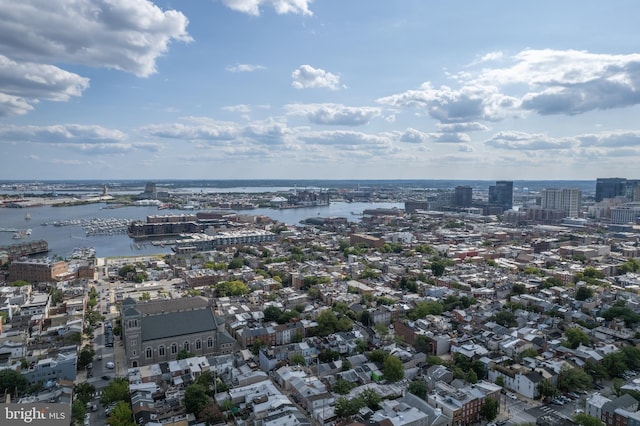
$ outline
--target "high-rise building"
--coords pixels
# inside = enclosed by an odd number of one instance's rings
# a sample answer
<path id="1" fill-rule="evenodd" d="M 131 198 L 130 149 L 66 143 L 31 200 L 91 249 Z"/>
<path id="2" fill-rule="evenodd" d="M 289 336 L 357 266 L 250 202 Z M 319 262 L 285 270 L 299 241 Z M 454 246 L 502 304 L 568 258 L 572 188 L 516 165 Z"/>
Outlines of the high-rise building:
<path id="1" fill-rule="evenodd" d="M 505 210 L 510 210 L 513 206 L 513 181 L 496 181 L 496 185 L 489 187 L 489 203 L 492 204 L 501 206 Z"/>
<path id="2" fill-rule="evenodd" d="M 598 202 L 608 198 L 614 198 L 620 196 L 627 196 L 627 180 L 624 178 L 597 178 L 596 183 L 596 188 L 595 201 Z"/>
<path id="3" fill-rule="evenodd" d="M 454 206 L 459 207 L 471 207 L 472 203 L 472 188 L 469 186 L 456 186 L 454 194 Z"/>
<path id="4" fill-rule="evenodd" d="M 564 210 L 565 217 L 580 217 L 582 194 L 579 189 L 574 189 L 564 188 L 560 189 L 552 188 L 547 189 L 543 189 L 541 195 L 541 207 L 544 209 Z"/>

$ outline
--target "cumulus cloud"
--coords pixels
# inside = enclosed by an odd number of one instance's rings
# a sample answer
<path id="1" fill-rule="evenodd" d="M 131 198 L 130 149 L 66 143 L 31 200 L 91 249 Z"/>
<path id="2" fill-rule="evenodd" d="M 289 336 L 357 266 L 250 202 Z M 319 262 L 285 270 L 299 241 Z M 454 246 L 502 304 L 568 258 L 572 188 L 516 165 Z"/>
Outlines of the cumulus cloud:
<path id="1" fill-rule="evenodd" d="M 328 125 L 338 125 L 355 126 L 367 124 L 374 118 L 381 114 L 381 109 L 374 107 L 350 107 L 338 104 L 325 103 L 323 104 L 291 104 L 283 106 L 288 115 L 302 115 L 307 117 L 309 121 L 315 124 Z"/>
<path id="2" fill-rule="evenodd" d="M 496 53 L 485 55 L 475 63 L 483 63 L 482 69 L 471 69 L 449 75 L 458 86 L 444 85 L 435 88 L 431 82 L 425 82 L 418 88 L 378 99 L 379 103 L 396 107 L 413 108 L 424 111 L 442 124 L 498 121 L 510 117 L 519 117 L 529 112 L 534 112 L 543 115 L 557 114 L 574 115 L 594 110 L 624 107 L 640 103 L 640 54 L 616 55 L 570 50 L 539 50 L 527 49 L 509 58 Z M 489 67 L 487 62 L 501 59 L 500 66 Z"/>
<path id="3" fill-rule="evenodd" d="M 53 2 L 40 0 L 24 0 L 17 2 L 5 2 L 0 10 L 0 23 L 4 35 L 0 40 L 0 53 L 16 61 L 40 63 L 70 63 L 98 67 L 114 68 L 140 76 L 147 76 L 154 73 L 157 58 L 166 52 L 170 43 L 175 40 L 187 42 L 192 40 L 187 31 L 188 20 L 182 13 L 174 10 L 164 11 L 148 0 L 61 0 Z"/>
<path id="4" fill-rule="evenodd" d="M 474 152 L 474 150 L 472 146 L 468 144 L 460 144 L 458 147 L 458 151 L 461 152 Z"/>
<path id="5" fill-rule="evenodd" d="M 292 87 L 297 89 L 316 88 L 328 88 L 332 90 L 338 90 L 340 87 L 340 77 L 327 71 L 321 69 L 317 69 L 309 65 L 302 65 L 292 73 L 292 80 L 293 78 Z"/>
<path id="6" fill-rule="evenodd" d="M 95 125 L 64 124 L 62 125 L 40 126 L 11 126 L 0 128 L 0 140 L 13 142 L 17 141 L 42 143 L 89 144 L 122 143 L 127 137 L 124 133 L 116 129 L 110 129 Z"/>
<path id="7" fill-rule="evenodd" d="M 350 145 L 361 146 L 366 145 L 370 146 L 377 145 L 387 145 L 392 143 L 392 139 L 385 135 L 376 135 L 353 131 L 336 130 L 332 131 L 310 132 L 305 135 L 301 135 L 301 139 L 306 141 L 320 144 L 335 145 Z"/>
<path id="8" fill-rule="evenodd" d="M 142 133 L 151 136 L 170 139 L 176 139 L 198 141 L 232 140 L 240 134 L 240 128 L 236 123 L 226 122 L 217 122 L 212 120 L 207 122 L 189 124 L 177 123 L 150 125 L 140 129 Z"/>
<path id="9" fill-rule="evenodd" d="M 628 147 L 635 147 L 640 146 L 640 131 L 614 131 L 612 132 L 603 132 L 596 134 L 591 134 L 579 135 L 575 137 L 582 147 L 607 147 L 611 148 Z"/>
<path id="10" fill-rule="evenodd" d="M 465 123 L 460 123 L 444 124 L 442 123 L 438 125 L 438 130 L 442 132 L 449 133 L 461 132 L 478 131 L 486 131 L 490 129 L 489 127 L 481 123 L 477 122 L 467 122 Z"/>
<path id="11" fill-rule="evenodd" d="M 563 138 L 557 139 L 541 133 L 535 134 L 531 134 L 523 132 L 511 131 L 504 131 L 496 134 L 485 142 L 486 145 L 497 148 L 512 150 L 550 150 L 567 149 L 575 146 L 575 142 L 569 138 Z"/>
<path id="12" fill-rule="evenodd" d="M 65 101 L 74 96 L 80 96 L 89 85 L 89 80 L 76 74 L 65 71 L 55 66 L 26 62 L 17 62 L 3 55 L 0 55 L 0 80 L 2 84 L 0 88 L 0 116 L 6 116 L 16 114 L 23 114 L 31 110 L 38 100 Z"/>
<path id="13" fill-rule="evenodd" d="M 399 139 L 401 142 L 412 143 L 424 143 L 429 139 L 429 135 L 425 133 L 412 128 L 408 128 L 400 135 Z"/>
<path id="14" fill-rule="evenodd" d="M 236 65 L 231 65 L 226 67 L 225 69 L 230 72 L 238 73 L 239 72 L 250 72 L 267 69 L 265 67 L 261 65 L 243 64 L 234 64 Z"/>
<path id="15" fill-rule="evenodd" d="M 471 141 L 470 137 L 465 133 L 457 133 L 433 133 L 429 135 L 431 140 L 436 143 L 467 143 Z"/>
<path id="16" fill-rule="evenodd" d="M 260 7 L 265 6 L 271 7 L 275 10 L 277 14 L 291 14 L 312 15 L 309 5 L 313 0 L 222 0 L 223 3 L 229 8 L 236 11 L 249 14 L 255 16 L 259 16 L 261 12 Z"/>

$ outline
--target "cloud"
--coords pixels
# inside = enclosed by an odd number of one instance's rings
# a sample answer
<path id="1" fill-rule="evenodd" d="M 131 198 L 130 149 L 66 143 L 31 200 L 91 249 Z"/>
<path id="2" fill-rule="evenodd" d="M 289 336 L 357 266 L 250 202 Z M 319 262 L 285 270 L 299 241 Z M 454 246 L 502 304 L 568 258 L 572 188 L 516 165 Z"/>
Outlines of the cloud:
<path id="1" fill-rule="evenodd" d="M 2 83 L 0 87 L 0 116 L 5 116 L 17 114 L 23 114 L 31 110 L 38 100 L 65 101 L 74 96 L 80 96 L 89 85 L 89 80 L 78 75 L 63 70 L 55 66 L 26 62 L 17 62 L 0 54 L 0 79 Z"/>
<path id="2" fill-rule="evenodd" d="M 314 68 L 309 65 L 302 65 L 292 73 L 292 80 L 293 78 L 292 87 L 297 89 L 316 88 L 328 88 L 332 90 L 338 90 L 340 87 L 340 77 L 324 70 Z"/>
<path id="3" fill-rule="evenodd" d="M 392 139 L 386 135 L 376 135 L 353 131 L 336 130 L 330 131 L 310 132 L 304 135 L 300 135 L 300 139 L 310 142 L 325 145 L 339 145 L 346 146 L 351 145 L 357 147 L 383 145 L 389 145 L 392 143 Z"/>
<path id="4" fill-rule="evenodd" d="M 260 7 L 263 5 L 271 7 L 275 10 L 277 14 L 291 14 L 312 15 L 308 5 L 313 1 L 311 0 L 222 0 L 223 4 L 235 11 L 249 14 L 255 16 L 259 16 L 261 12 Z"/>
<path id="5" fill-rule="evenodd" d="M 573 50 L 541 50 L 527 49 L 511 57 L 501 56 L 496 53 L 485 55 L 472 65 L 482 63 L 484 68 L 467 70 L 448 75 L 459 86 L 445 85 L 436 88 L 428 80 L 418 88 L 380 98 L 376 101 L 382 104 L 406 108 L 414 108 L 425 112 L 440 123 L 449 124 L 489 121 L 499 121 L 509 117 L 520 117 L 530 112 L 545 115 L 557 114 L 574 115 L 601 109 L 622 108 L 640 103 L 640 54 L 617 55 L 592 53 Z M 500 66 L 488 67 L 486 61 L 500 59 Z"/>
<path id="6" fill-rule="evenodd" d="M 556 139 L 544 134 L 532 134 L 514 131 L 504 131 L 496 134 L 484 143 L 487 145 L 496 148 L 512 150 L 555 150 L 572 148 L 576 145 L 575 141 L 570 138 L 566 138 Z"/>
<path id="7" fill-rule="evenodd" d="M 226 106 L 222 108 L 223 110 L 231 112 L 236 112 L 246 114 L 251 112 L 251 108 L 249 105 L 243 104 L 237 104 L 239 105 Z"/>
<path id="8" fill-rule="evenodd" d="M 450 133 L 457 132 L 482 131 L 486 131 L 490 129 L 489 127 L 481 123 L 477 122 L 466 122 L 466 123 L 438 124 L 438 130 L 442 132 Z"/>
<path id="9" fill-rule="evenodd" d="M 161 138 L 197 141 L 217 141 L 215 140 L 225 141 L 232 140 L 240 134 L 240 128 L 236 123 L 228 122 L 219 122 L 211 120 L 192 124 L 172 123 L 168 124 L 148 125 L 139 130 L 144 134 Z"/>
<path id="10" fill-rule="evenodd" d="M 424 143 L 429 139 L 429 135 L 425 133 L 411 128 L 407 128 L 399 137 L 399 141 L 409 143 Z"/>
<path id="11" fill-rule="evenodd" d="M 474 152 L 474 150 L 472 146 L 468 144 L 460 144 L 458 147 L 458 151 L 461 152 Z"/>
<path id="12" fill-rule="evenodd" d="M 467 143 L 471 141 L 470 137 L 465 133 L 457 133 L 433 133 L 429 135 L 431 140 L 436 143 Z"/>
<path id="13" fill-rule="evenodd" d="M 111 142 L 116 143 L 120 143 L 125 140 L 127 136 L 119 130 L 113 129 L 109 129 L 96 125 L 62 124 L 64 125 L 38 126 L 12 126 L 0 128 L 0 141 L 16 142 L 17 141 L 26 142 L 68 144 L 102 144 Z"/>
<path id="14" fill-rule="evenodd" d="M 486 62 L 490 62 L 499 60 L 503 58 L 504 54 L 502 51 L 496 51 L 494 52 L 490 52 L 480 57 L 475 61 L 474 60 L 474 64 L 477 64 Z"/>
<path id="15" fill-rule="evenodd" d="M 4 35 L 0 40 L 0 54 L 19 62 L 48 63 L 68 63 L 117 69 L 144 77 L 154 73 L 157 58 L 166 52 L 170 43 L 175 40 L 188 42 L 192 40 L 187 31 L 188 20 L 182 13 L 174 10 L 164 11 L 148 0 L 61 0 L 53 2 L 33 0 L 22 0 L 18 2 L 5 2 L 0 10 L 0 23 Z"/>
<path id="16" fill-rule="evenodd" d="M 302 115 L 307 117 L 309 121 L 315 124 L 326 125 L 338 125 L 355 126 L 367 124 L 374 118 L 381 114 L 381 109 L 374 107 L 350 107 L 337 104 L 326 103 L 322 104 L 291 104 L 283 106 L 288 115 Z"/>
<path id="17" fill-rule="evenodd" d="M 265 67 L 261 65 L 243 64 L 234 64 L 236 65 L 231 65 L 226 67 L 225 69 L 230 72 L 238 73 L 239 72 L 250 72 L 267 69 Z"/>
<path id="18" fill-rule="evenodd" d="M 640 131 L 615 131 L 613 132 L 603 132 L 596 134 L 588 134 L 575 136 L 575 139 L 580 142 L 580 146 L 585 147 L 606 147 L 610 148 L 629 147 L 635 147 L 640 146 Z"/>

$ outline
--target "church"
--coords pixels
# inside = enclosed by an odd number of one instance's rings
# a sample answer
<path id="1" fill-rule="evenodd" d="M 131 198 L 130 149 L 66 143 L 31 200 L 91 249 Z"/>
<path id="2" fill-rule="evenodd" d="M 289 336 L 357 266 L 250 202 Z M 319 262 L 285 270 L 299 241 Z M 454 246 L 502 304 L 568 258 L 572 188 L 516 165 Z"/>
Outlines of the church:
<path id="1" fill-rule="evenodd" d="M 128 368 L 175 360 L 181 351 L 198 356 L 207 356 L 233 353 L 236 342 L 225 330 L 223 319 L 215 316 L 213 306 L 206 298 L 198 296 L 186 298 L 137 302 L 130 298 L 124 300 L 121 307 L 123 341 Z"/>

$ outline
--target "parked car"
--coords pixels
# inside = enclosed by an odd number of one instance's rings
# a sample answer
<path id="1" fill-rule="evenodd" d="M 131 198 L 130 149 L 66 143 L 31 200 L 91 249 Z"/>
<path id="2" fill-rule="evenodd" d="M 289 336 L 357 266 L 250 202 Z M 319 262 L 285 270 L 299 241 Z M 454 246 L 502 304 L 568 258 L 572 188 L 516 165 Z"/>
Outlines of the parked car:
<path id="1" fill-rule="evenodd" d="M 109 369 L 114 369 L 115 366 L 113 362 L 109 361 L 110 362 L 105 363 L 105 367 Z"/>
<path id="2" fill-rule="evenodd" d="M 109 380 L 111 379 L 110 376 L 106 375 L 103 375 L 102 378 L 104 380 Z"/>
<path id="3" fill-rule="evenodd" d="M 517 396 L 513 393 L 510 392 L 506 394 L 507 396 L 508 397 L 514 400 L 517 400 Z"/>

